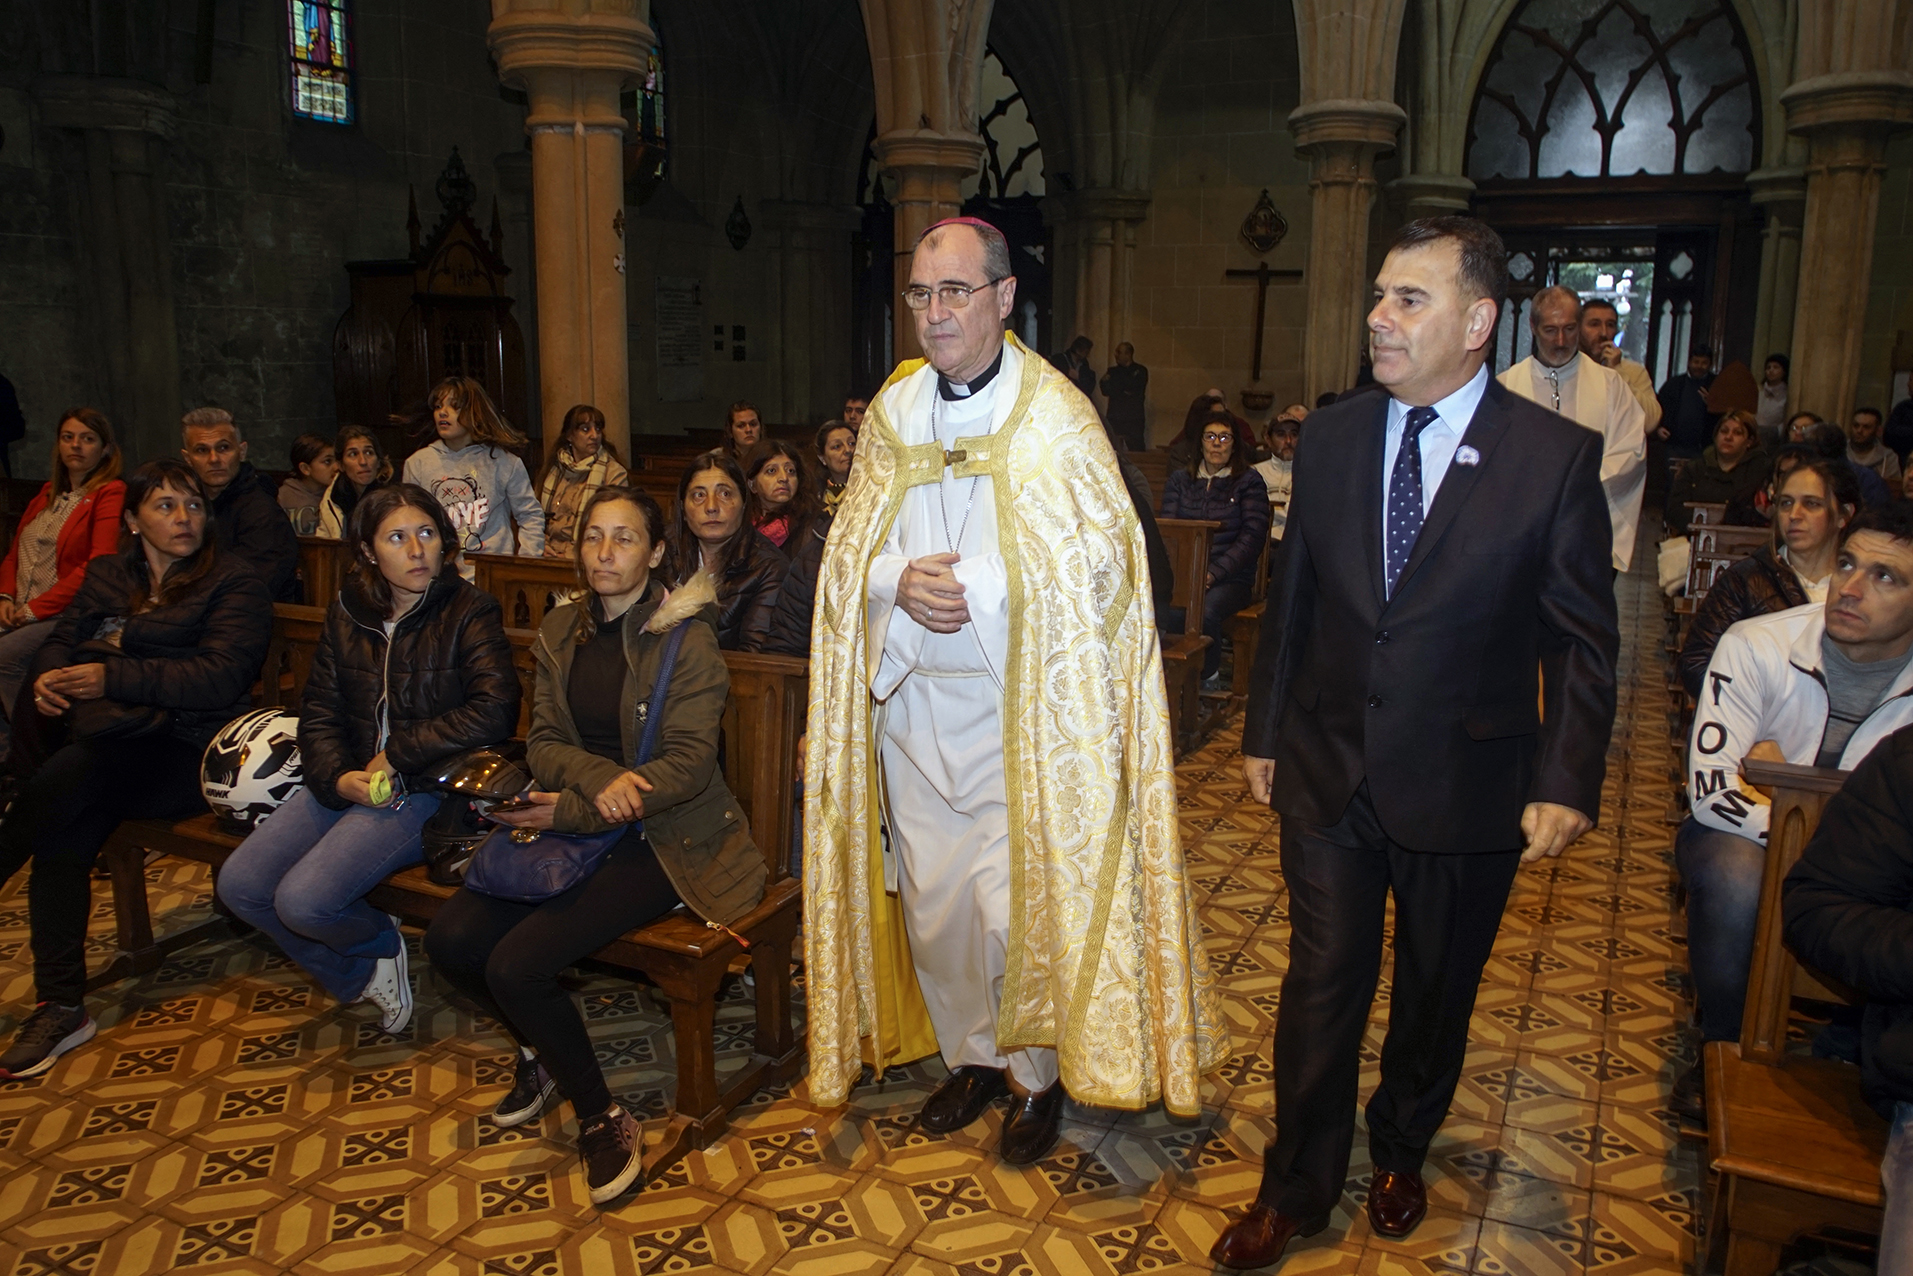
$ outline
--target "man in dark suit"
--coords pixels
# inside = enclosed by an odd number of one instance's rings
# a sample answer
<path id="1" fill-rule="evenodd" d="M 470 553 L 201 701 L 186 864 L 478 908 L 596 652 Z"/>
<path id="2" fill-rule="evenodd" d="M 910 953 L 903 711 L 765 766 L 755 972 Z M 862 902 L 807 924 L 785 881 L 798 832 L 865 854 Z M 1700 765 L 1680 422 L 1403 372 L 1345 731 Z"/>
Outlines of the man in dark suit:
<path id="1" fill-rule="evenodd" d="M 1374 1232 L 1404 1237 L 1427 1208 L 1420 1169 L 1459 1079 L 1477 988 L 1518 864 L 1556 855 L 1593 825 L 1614 711 L 1618 632 L 1598 436 L 1501 388 L 1485 369 L 1506 278 L 1505 250 L 1494 232 L 1474 219 L 1441 217 L 1404 226 L 1380 271 L 1369 321 L 1375 377 L 1389 393 L 1356 397 L 1312 414 L 1296 456 L 1283 593 L 1266 615 L 1244 727 L 1245 776 L 1252 794 L 1278 811 L 1292 934 L 1275 1035 L 1277 1124 L 1256 1202 L 1216 1242 L 1211 1258 L 1234 1269 L 1274 1263 L 1291 1237 L 1320 1231 L 1343 1192 L 1353 1134 L 1360 1043 L 1380 968 L 1385 903 L 1392 889 L 1396 906 L 1391 1010 L 1378 1087 L 1366 1110 L 1375 1173 L 1366 1207 Z"/>

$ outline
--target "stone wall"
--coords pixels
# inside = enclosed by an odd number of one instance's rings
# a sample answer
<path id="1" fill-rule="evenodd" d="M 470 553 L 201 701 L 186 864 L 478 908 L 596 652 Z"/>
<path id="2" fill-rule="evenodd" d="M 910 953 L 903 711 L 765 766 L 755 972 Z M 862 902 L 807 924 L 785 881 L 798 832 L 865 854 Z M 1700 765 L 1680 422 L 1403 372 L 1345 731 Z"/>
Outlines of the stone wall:
<path id="1" fill-rule="evenodd" d="M 1855 405 L 1890 409 L 1892 373 L 1913 367 L 1913 134 L 1900 134 L 1887 147 L 1887 168 L 1882 185 Z"/>
<path id="2" fill-rule="evenodd" d="M 1299 100 L 1296 40 L 1290 7 L 1233 0 L 1201 0 L 1172 57 L 1158 101 L 1152 200 L 1147 218 L 1138 226 L 1130 339 L 1150 373 L 1150 442 L 1160 445 L 1174 436 L 1193 397 L 1211 385 L 1223 389 L 1240 412 L 1239 391 L 1248 384 L 1256 284 L 1224 276 L 1228 268 L 1253 268 L 1259 259 L 1240 239 L 1239 227 L 1264 187 L 1290 226 L 1286 238 L 1266 259 L 1273 269 L 1303 269 L 1310 235 L 1308 164 L 1296 156 L 1285 118 Z M 1276 410 L 1301 396 L 1306 287 L 1303 280 L 1270 284 L 1263 352 L 1263 383 L 1274 393 Z M 1098 349 L 1093 361 L 1100 369 L 1108 354 Z"/>

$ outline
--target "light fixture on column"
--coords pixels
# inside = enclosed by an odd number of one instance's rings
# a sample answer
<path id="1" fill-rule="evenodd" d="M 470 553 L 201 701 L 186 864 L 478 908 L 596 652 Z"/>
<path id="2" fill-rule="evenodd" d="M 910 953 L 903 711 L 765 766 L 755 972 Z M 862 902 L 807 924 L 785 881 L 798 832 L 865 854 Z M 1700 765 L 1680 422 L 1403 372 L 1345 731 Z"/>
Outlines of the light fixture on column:
<path id="1" fill-rule="evenodd" d="M 726 235 L 734 249 L 741 251 L 749 241 L 752 233 L 752 226 L 746 214 L 742 198 L 740 193 L 724 225 Z"/>

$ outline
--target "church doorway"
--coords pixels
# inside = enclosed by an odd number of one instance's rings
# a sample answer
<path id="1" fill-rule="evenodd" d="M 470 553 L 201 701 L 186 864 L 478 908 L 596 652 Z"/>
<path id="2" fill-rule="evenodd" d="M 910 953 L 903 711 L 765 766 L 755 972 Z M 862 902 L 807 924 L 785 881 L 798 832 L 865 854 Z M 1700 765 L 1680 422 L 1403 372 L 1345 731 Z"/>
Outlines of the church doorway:
<path id="1" fill-rule="evenodd" d="M 1510 252 L 1511 292 L 1496 335 L 1495 366 L 1501 369 L 1527 356 L 1532 342 L 1527 321 L 1533 294 L 1556 283 L 1614 302 L 1622 318 L 1623 351 L 1647 367 L 1656 386 L 1684 368 L 1690 346 L 1706 346 L 1720 365 L 1735 359 L 1754 365 L 1753 336 L 1762 228 L 1744 178 L 1760 156 L 1761 122 L 1754 62 L 1730 0 L 1677 0 L 1649 5 L 1631 0 L 1527 0 L 1504 27 L 1475 95 L 1469 130 L 1466 172 L 1476 184 L 1474 211 L 1502 234 Z"/>

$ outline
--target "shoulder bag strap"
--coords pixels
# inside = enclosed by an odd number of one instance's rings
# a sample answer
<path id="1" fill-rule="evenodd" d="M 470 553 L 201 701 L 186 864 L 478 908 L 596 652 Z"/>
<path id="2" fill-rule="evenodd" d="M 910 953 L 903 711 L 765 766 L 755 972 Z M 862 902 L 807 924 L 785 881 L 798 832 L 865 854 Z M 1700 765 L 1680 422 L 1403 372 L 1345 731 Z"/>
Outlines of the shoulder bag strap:
<path id="1" fill-rule="evenodd" d="M 664 705 L 679 649 L 690 621 L 686 620 L 673 627 L 668 636 L 661 655 L 658 672 L 647 711 L 646 721 L 636 755 L 636 765 L 642 765 L 650 760 L 656 745 Z"/>

